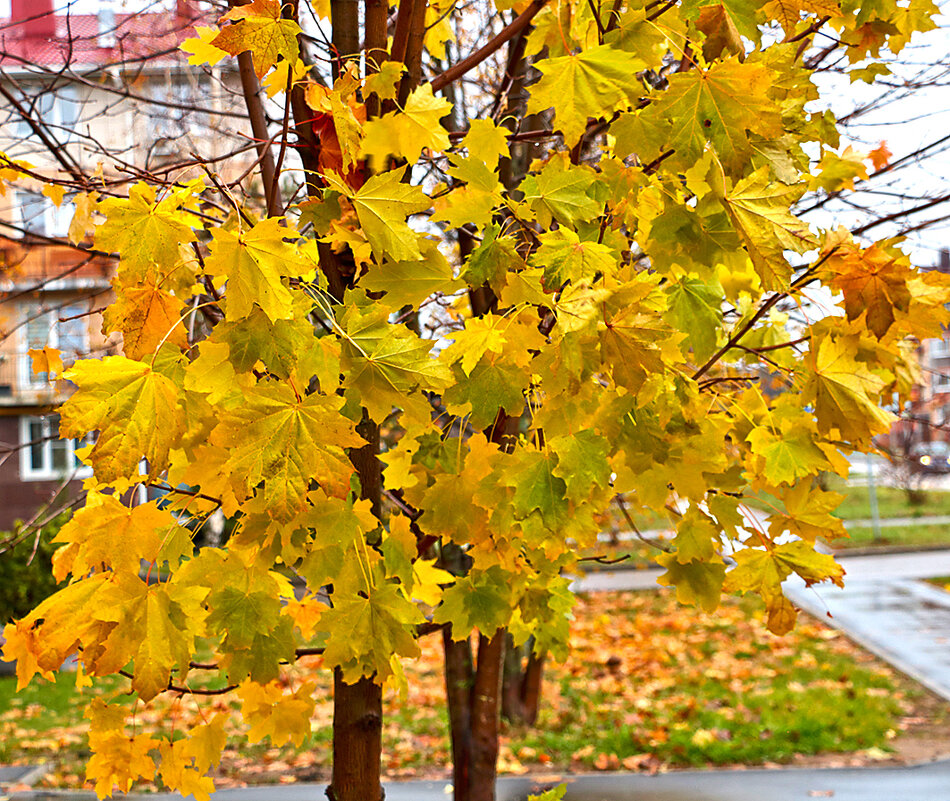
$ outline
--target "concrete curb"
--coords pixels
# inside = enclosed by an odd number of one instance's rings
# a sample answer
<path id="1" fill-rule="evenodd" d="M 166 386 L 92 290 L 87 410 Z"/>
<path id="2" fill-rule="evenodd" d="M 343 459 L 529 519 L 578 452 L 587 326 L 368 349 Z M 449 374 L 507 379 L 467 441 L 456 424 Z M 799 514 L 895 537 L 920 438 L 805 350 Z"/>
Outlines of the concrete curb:
<path id="1" fill-rule="evenodd" d="M 946 801 L 950 772 L 950 759 L 909 766 L 878 766 L 859 768 L 825 768 L 725 769 L 698 771 L 672 771 L 655 775 L 629 772 L 508 777 L 497 780 L 496 801 L 523 801 L 530 793 L 537 793 L 563 782 L 567 784 L 566 801 L 742 801 L 796 801 L 808 797 L 827 796 L 842 801 Z M 324 798 L 325 784 L 299 784 L 295 785 L 275 785 L 219 790 L 214 797 L 223 801 L 314 801 Z M 386 801 L 444 801 L 451 798 L 451 785 L 445 781 L 386 782 Z M 90 793 L 47 790 L 12 794 L 10 801 L 91 801 L 96 797 Z M 178 794 L 134 794 L 126 797 L 138 801 L 182 801 Z"/>

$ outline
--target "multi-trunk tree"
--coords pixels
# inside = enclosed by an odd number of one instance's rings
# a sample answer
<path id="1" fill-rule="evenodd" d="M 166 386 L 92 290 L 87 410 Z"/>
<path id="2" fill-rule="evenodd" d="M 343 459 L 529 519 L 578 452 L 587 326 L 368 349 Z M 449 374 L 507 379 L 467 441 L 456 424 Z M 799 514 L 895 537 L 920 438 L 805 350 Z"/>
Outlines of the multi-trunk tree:
<path id="1" fill-rule="evenodd" d="M 814 36 L 834 37 L 854 65 L 874 58 L 931 26 L 931 3 L 790 2 L 497 2 L 492 10 L 419 0 L 314 3 L 240 2 L 184 46 L 196 66 L 236 57 L 258 155 L 255 169 L 229 184 L 209 162 L 187 173 L 151 175 L 121 195 L 88 199 L 77 232 L 94 228 L 92 248 L 119 257 L 105 330 L 123 334 L 124 355 L 79 362 L 61 374 L 77 388 L 61 411 L 63 436 L 98 435 L 82 457 L 94 470 L 85 505 L 61 531 L 54 570 L 66 587 L 4 632 L 22 684 L 75 656 L 90 677 L 121 673 L 144 704 L 163 692 L 234 692 L 254 736 L 301 743 L 309 729 L 312 687 L 281 688 L 281 669 L 303 654 L 319 653 L 335 675 L 333 801 L 380 799 L 381 687 L 399 682 L 420 636 L 443 636 L 457 799 L 492 798 L 506 642 L 542 655 L 563 652 L 572 600 L 568 576 L 599 534 L 599 515 L 618 493 L 639 509 L 681 508 L 671 549 L 657 557 L 681 601 L 714 610 L 723 592 L 759 593 L 777 634 L 793 626 L 796 611 L 780 592 L 784 578 L 842 582 L 843 569 L 815 548 L 816 539 L 845 533 L 831 513 L 839 498 L 818 486 L 816 474 L 847 471 L 846 452 L 868 448 L 894 417 L 881 407 L 907 395 L 915 377 L 915 341 L 940 334 L 950 293 L 945 275 L 916 272 L 895 241 L 869 243 L 803 223 L 792 210 L 808 190 L 847 191 L 834 117 L 819 104 L 809 62 Z M 168 786 L 204 798 L 223 740 L 217 717 L 187 732 L 147 732 L 125 726 L 124 707 L 93 703 L 89 775 L 101 797 L 157 772 Z M 194 550 L 193 531 L 218 510 L 235 521 L 225 546 Z M 752 493 L 772 507 L 767 526 L 749 526 L 741 511 Z M 164 491 L 162 502 L 131 503 L 141 484 Z M 43 351 L 37 369 L 58 374 L 56 353 Z M 36 173 L 7 159 L 5 181 Z M 220 677 L 223 690 L 201 689 L 208 674 Z M 817 315 L 816 297 L 836 313 Z"/>

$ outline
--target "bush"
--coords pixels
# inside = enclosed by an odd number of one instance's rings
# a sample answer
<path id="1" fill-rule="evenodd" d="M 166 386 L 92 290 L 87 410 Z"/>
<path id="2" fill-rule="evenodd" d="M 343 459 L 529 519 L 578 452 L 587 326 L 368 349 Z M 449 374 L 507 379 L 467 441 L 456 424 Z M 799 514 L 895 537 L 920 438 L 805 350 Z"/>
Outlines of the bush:
<path id="1" fill-rule="evenodd" d="M 52 575 L 51 558 L 58 546 L 52 543 L 53 538 L 69 517 L 64 514 L 54 519 L 41 530 L 35 554 L 30 561 L 36 539 L 31 535 L 11 549 L 0 552 L 0 628 L 11 620 L 25 615 L 57 589 L 57 584 Z M 8 536 L 0 534 L 0 542 Z"/>

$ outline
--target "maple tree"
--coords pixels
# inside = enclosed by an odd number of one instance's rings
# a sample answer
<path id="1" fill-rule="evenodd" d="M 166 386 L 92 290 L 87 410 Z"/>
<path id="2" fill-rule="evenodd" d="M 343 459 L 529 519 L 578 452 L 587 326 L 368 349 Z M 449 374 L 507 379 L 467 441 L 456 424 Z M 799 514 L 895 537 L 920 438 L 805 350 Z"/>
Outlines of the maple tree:
<path id="1" fill-rule="evenodd" d="M 473 38 L 451 3 L 400 0 L 389 32 L 389 4 L 340 0 L 311 4 L 312 17 L 329 20 L 330 41 L 300 29 L 307 18 L 297 2 L 240 2 L 182 46 L 195 66 L 237 58 L 257 150 L 262 203 L 221 182 L 210 161 L 189 175 L 137 182 L 124 192 L 77 202 L 76 243 L 92 228 L 94 249 L 119 258 L 105 331 L 122 333 L 125 353 L 62 368 L 54 352 L 37 353 L 37 371 L 59 373 L 77 389 L 60 410 L 63 437 L 98 436 L 79 456 L 95 470 L 84 506 L 59 533 L 53 573 L 67 585 L 5 631 L 5 657 L 16 658 L 20 685 L 78 655 L 81 681 L 119 672 L 143 704 L 163 693 L 236 693 L 252 738 L 301 744 L 309 731 L 313 687 L 281 685 L 282 666 L 317 652 L 334 674 L 334 764 L 329 796 L 336 801 L 380 798 L 381 686 L 403 682 L 401 663 L 418 653 L 417 638 L 442 633 L 457 800 L 492 798 L 505 642 L 540 656 L 564 654 L 578 552 L 595 545 L 602 512 L 618 494 L 642 510 L 684 505 L 661 578 L 684 603 L 715 611 L 723 592 L 761 594 L 772 632 L 788 632 L 797 615 L 780 586 L 793 573 L 808 583 L 843 581 L 842 567 L 815 548 L 816 538 L 845 535 L 832 512 L 839 498 L 813 480 L 820 472 L 847 472 L 846 451 L 868 449 L 894 418 L 882 406 L 909 393 L 915 374 L 914 340 L 940 335 L 950 294 L 946 276 L 915 271 L 895 240 L 865 244 L 843 229 L 823 230 L 796 217 L 795 204 L 809 191 L 843 192 L 866 172 L 863 160 L 840 148 L 832 113 L 812 110 L 817 95 L 806 53 L 826 25 L 856 65 L 932 26 L 933 4 L 802 2 L 503 2 L 470 55 L 445 66 L 450 41 Z M 125 707 L 95 701 L 90 707 L 92 757 L 86 772 L 101 797 L 159 771 L 165 785 L 205 799 L 214 787 L 206 773 L 223 748 L 223 721 L 215 716 L 185 732 L 144 732 L 127 725 Z M 220 510 L 237 523 L 227 545 L 194 551 L 192 530 Z M 741 510 L 750 493 L 770 500 L 768 526 L 748 531 Z M 823 287 L 839 295 L 839 314 L 809 315 L 810 299 Z M 129 491 L 142 484 L 165 491 L 164 500 L 131 506 Z M 284 121 L 272 147 L 262 82 Z M 31 168 L 7 158 L 2 178 L 13 184 Z M 783 391 L 766 393 L 758 383 L 772 373 Z M 460 97 L 471 77 L 476 100 Z"/>

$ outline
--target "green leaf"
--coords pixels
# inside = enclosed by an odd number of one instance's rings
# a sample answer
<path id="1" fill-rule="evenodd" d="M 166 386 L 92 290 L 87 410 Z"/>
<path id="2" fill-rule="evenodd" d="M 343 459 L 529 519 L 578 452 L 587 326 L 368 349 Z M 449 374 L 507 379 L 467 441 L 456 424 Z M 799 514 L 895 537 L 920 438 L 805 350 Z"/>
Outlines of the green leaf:
<path id="1" fill-rule="evenodd" d="M 257 493 L 261 494 L 278 520 L 287 520 L 303 508 L 311 480 L 318 482 L 328 494 L 341 496 L 348 493 L 353 467 L 343 448 L 362 446 L 366 442 L 355 432 L 353 424 L 339 413 L 343 398 L 315 394 L 300 398 L 289 385 L 269 383 L 248 391 L 243 405 L 225 414 L 211 436 L 212 443 L 227 450 L 228 457 L 224 467 L 237 497 L 246 499 Z"/>
<path id="2" fill-rule="evenodd" d="M 469 255 L 460 277 L 475 289 L 487 283 L 497 293 L 507 284 L 509 271 L 517 270 L 525 266 L 525 262 L 517 252 L 515 239 L 510 236 L 500 236 L 500 226 L 492 225 L 485 228 L 481 244 Z"/>
<path id="3" fill-rule="evenodd" d="M 713 612 L 718 606 L 726 573 L 724 564 L 691 561 L 684 564 L 679 562 L 675 553 L 663 553 L 656 557 L 657 562 L 668 571 L 660 576 L 656 581 L 661 585 L 675 587 L 678 601 L 688 605 L 698 605 L 708 612 Z"/>
<path id="4" fill-rule="evenodd" d="M 464 286 L 462 282 L 454 278 L 451 267 L 434 242 L 425 239 L 422 244 L 423 258 L 417 261 L 386 261 L 383 265 L 371 264 L 368 271 L 360 280 L 359 285 L 370 292 L 386 292 L 385 302 L 397 309 L 406 306 L 418 307 L 421 303 L 436 292 L 451 294 Z"/>
<path id="5" fill-rule="evenodd" d="M 424 621 L 420 611 L 399 592 L 398 585 L 390 582 L 371 588 L 366 598 L 357 596 L 334 600 L 334 606 L 322 614 L 319 625 L 327 634 L 327 643 L 324 658 L 326 665 L 342 667 L 345 680 L 352 682 L 361 677 L 371 677 L 375 674 L 382 680 L 392 674 L 391 660 L 393 656 L 414 657 L 420 652 L 414 637 L 413 626 Z"/>
<path id="6" fill-rule="evenodd" d="M 383 421 L 395 406 L 401 406 L 406 395 L 418 388 L 440 390 L 451 384 L 451 372 L 446 364 L 430 355 L 434 342 L 419 337 L 404 326 L 388 323 L 389 311 L 376 305 L 361 307 L 352 305 L 342 313 L 341 323 L 347 335 L 342 347 L 341 367 L 345 375 L 344 386 L 353 391 L 374 420 Z"/>
<path id="7" fill-rule="evenodd" d="M 672 162 L 689 167 L 701 158 L 707 142 L 711 143 L 729 174 L 741 173 L 751 151 L 748 131 L 770 139 L 780 136 L 783 132 L 780 109 L 769 95 L 773 80 L 769 69 L 761 63 L 741 62 L 731 59 L 710 66 L 677 73 L 670 77 L 669 88 L 658 95 L 656 101 L 639 114 L 649 120 L 667 120 L 670 127 L 668 145 L 674 152 Z"/>
<path id="8" fill-rule="evenodd" d="M 442 604 L 433 613 L 433 621 L 437 623 L 448 623 L 452 625 L 451 636 L 456 641 L 468 638 L 470 632 L 474 629 L 489 638 L 500 628 L 506 625 L 511 616 L 511 588 L 504 570 L 496 566 L 484 571 L 474 570 L 467 576 L 460 578 L 444 591 Z"/>
<path id="9" fill-rule="evenodd" d="M 704 362 L 715 352 L 718 342 L 718 333 L 721 329 L 723 293 L 721 287 L 715 282 L 706 283 L 694 277 L 684 277 L 668 285 L 669 307 L 666 317 L 674 327 L 681 331 L 686 332 L 696 360 L 700 363 Z"/>
<path id="10" fill-rule="evenodd" d="M 544 268 L 544 282 L 547 289 L 556 290 L 569 281 L 576 283 L 593 278 L 597 275 L 612 277 L 616 270 L 616 261 L 610 248 L 600 243 L 583 241 L 569 228 L 560 228 L 539 236 L 540 246 L 532 257 L 531 264 Z"/>
<path id="11" fill-rule="evenodd" d="M 594 187 L 594 176 L 590 171 L 574 167 L 565 168 L 552 161 L 536 175 L 529 175 L 522 183 L 521 188 L 525 202 L 529 204 L 543 226 L 548 227 L 553 219 L 566 226 L 575 226 L 579 223 L 589 221 L 602 212 L 604 206 L 587 193 Z"/>
<path id="12" fill-rule="evenodd" d="M 517 453 L 516 463 L 509 468 L 507 476 L 508 486 L 514 487 L 515 491 L 512 500 L 512 509 L 517 517 L 526 518 L 535 510 L 539 511 L 546 525 L 553 530 L 558 530 L 565 523 L 568 512 L 567 490 L 566 481 L 553 473 L 557 462 L 550 453 L 522 450 Z"/>
<path id="13" fill-rule="evenodd" d="M 594 486 L 605 489 L 609 486 L 611 470 L 607 457 L 610 449 L 607 441 L 604 437 L 592 430 L 582 430 L 575 434 L 551 438 L 547 443 L 559 459 L 552 471 L 553 475 L 563 479 L 566 485 L 566 495 L 571 501 L 578 503 L 588 498 Z"/>
<path id="14" fill-rule="evenodd" d="M 520 416 L 525 404 L 523 392 L 527 387 L 529 378 L 521 368 L 504 362 L 494 362 L 483 359 L 473 369 L 470 375 L 466 377 L 461 369 L 455 368 L 456 381 L 444 391 L 443 399 L 449 411 L 460 416 L 471 412 L 471 423 L 477 428 L 487 428 L 495 419 L 500 408 L 510 415 Z"/>

